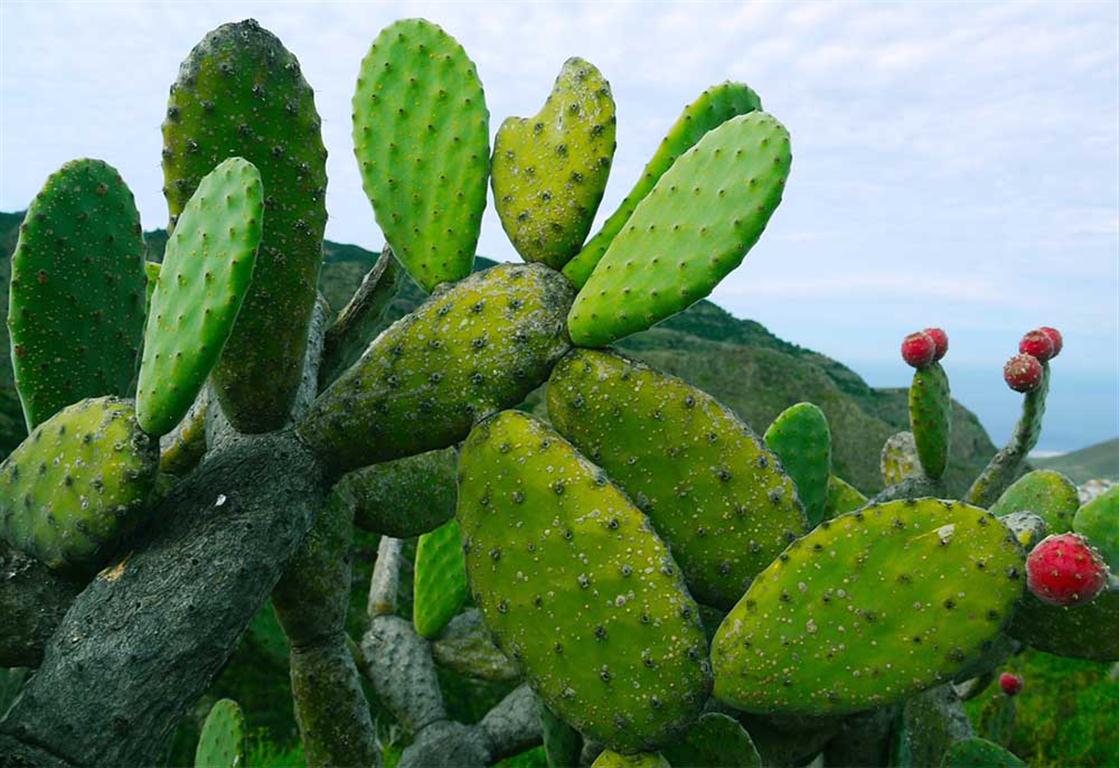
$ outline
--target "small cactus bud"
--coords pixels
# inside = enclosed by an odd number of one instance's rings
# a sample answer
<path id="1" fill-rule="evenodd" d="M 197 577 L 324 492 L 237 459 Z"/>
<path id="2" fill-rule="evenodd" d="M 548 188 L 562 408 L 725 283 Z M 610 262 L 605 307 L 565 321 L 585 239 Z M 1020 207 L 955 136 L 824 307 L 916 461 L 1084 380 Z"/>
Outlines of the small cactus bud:
<path id="1" fill-rule="evenodd" d="M 1048 336 L 1052 342 L 1054 350 L 1051 357 L 1055 357 L 1060 354 L 1063 347 L 1063 337 L 1059 330 L 1051 327 L 1046 327 L 1044 326 L 1037 329 Z"/>
<path id="2" fill-rule="evenodd" d="M 1051 337 L 1040 329 L 1035 329 L 1024 335 L 1019 344 L 1019 352 L 1031 355 L 1044 363 L 1056 355 L 1056 347 Z"/>
<path id="3" fill-rule="evenodd" d="M 1002 672 L 999 678 L 999 685 L 1003 693 L 1008 696 L 1014 696 L 1022 691 L 1024 684 L 1023 676 L 1007 672 Z"/>
<path id="4" fill-rule="evenodd" d="M 1042 540 L 1029 554 L 1026 565 L 1028 586 L 1032 594 L 1044 602 L 1060 606 L 1073 606 L 1092 601 L 1106 585 L 1109 574 L 1106 564 L 1098 553 L 1083 536 L 1073 533 L 1051 535 Z"/>
<path id="5" fill-rule="evenodd" d="M 940 328 L 931 327 L 924 329 L 923 333 L 929 336 L 933 339 L 936 348 L 934 360 L 939 361 L 944 357 L 948 350 L 948 337 L 945 331 Z"/>
<path id="6" fill-rule="evenodd" d="M 901 351 L 902 357 L 909 366 L 916 368 L 924 368 L 935 360 L 938 346 L 934 338 L 926 332 L 917 332 L 907 335 L 901 344 Z"/>
<path id="7" fill-rule="evenodd" d="M 1009 359 L 1004 367 L 1004 379 L 1010 388 L 1018 392 L 1027 393 L 1036 390 L 1042 381 L 1043 373 L 1042 365 L 1037 358 L 1029 354 L 1019 354 Z"/>

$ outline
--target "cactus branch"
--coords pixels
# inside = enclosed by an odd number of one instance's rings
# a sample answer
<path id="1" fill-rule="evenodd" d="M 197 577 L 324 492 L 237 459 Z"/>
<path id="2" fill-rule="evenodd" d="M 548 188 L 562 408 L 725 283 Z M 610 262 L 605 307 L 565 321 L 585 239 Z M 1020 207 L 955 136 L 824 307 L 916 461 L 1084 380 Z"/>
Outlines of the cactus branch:
<path id="1" fill-rule="evenodd" d="M 4 618 L 4 630 L 0 634 L 0 667 L 37 666 L 42 658 L 44 647 L 80 589 L 80 585 L 66 580 L 30 556 L 9 547 L 7 543 L 0 541 L 0 613 Z"/>

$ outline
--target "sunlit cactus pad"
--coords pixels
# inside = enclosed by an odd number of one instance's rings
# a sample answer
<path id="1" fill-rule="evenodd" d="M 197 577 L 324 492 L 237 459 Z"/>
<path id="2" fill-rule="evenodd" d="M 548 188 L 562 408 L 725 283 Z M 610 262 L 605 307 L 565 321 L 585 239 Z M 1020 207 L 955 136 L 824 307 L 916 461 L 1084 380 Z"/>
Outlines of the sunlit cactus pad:
<path id="1" fill-rule="evenodd" d="M 413 588 L 413 622 L 419 635 L 429 639 L 435 638 L 458 612 L 465 601 L 468 591 L 462 542 L 458 522 L 452 519 L 440 527 L 421 536 L 417 544 Z"/>
<path id="2" fill-rule="evenodd" d="M 484 93 L 475 66 L 458 42 L 438 26 L 421 18 L 397 21 L 381 31 L 362 62 L 353 99 L 353 142 L 365 192 L 372 204 L 377 221 L 399 261 L 419 285 L 429 292 L 440 283 L 459 280 L 471 272 L 485 204 L 490 161 L 488 115 Z"/>
<path id="3" fill-rule="evenodd" d="M 826 522 L 795 543 L 761 574 L 720 626 L 712 647 L 716 697 L 733 706 L 753 712 L 775 711 L 823 714 L 850 712 L 887 704 L 948 679 L 984 650 L 1008 620 L 1024 586 L 1024 557 L 1012 534 L 997 518 L 973 506 L 925 498 L 873 505 Z"/>
<path id="4" fill-rule="evenodd" d="M 203 724 L 195 755 L 195 768 L 239 768 L 245 765 L 246 729 L 244 718 L 240 707 L 234 700 L 222 699 L 215 703 Z"/>
<path id="5" fill-rule="evenodd" d="M 540 422 L 519 412 L 506 411 L 483 422 L 473 431 L 461 451 L 458 516 L 464 540 L 471 590 L 496 641 L 523 669 L 529 683 L 551 710 L 592 739 L 623 752 L 650 749 L 697 716 L 707 696 L 709 682 L 705 640 L 696 606 L 669 551 L 637 508 L 565 439 Z"/>
<path id="6" fill-rule="evenodd" d="M 9 317 L 14 375 L 27 426 L 30 430 L 65 407 L 85 398 L 106 395 L 129 396 L 134 377 L 145 316 L 144 242 L 133 195 L 115 169 L 100 160 L 84 159 L 70 162 L 51 175 L 28 209 L 12 259 Z"/>
<path id="7" fill-rule="evenodd" d="M 780 459 L 782 467 L 795 482 L 798 496 L 803 506 L 810 526 L 816 526 L 824 517 L 831 474 L 831 434 L 827 420 L 822 410 L 814 404 L 805 402 L 796 404 L 781 412 L 766 431 L 764 437 L 766 445 Z"/>
<path id="8" fill-rule="evenodd" d="M 947 375 L 939 362 L 934 362 L 915 371 L 909 391 L 910 425 L 922 470 L 930 478 L 941 478 L 947 466 L 951 434 L 952 403 Z"/>
<path id="9" fill-rule="evenodd" d="M 1067 476 L 1053 470 L 1035 470 L 1024 475 L 1006 489 L 990 508 L 991 512 L 1000 518 L 1024 510 L 1038 515 L 1045 521 L 1048 533 L 1063 533 L 1072 530 L 1074 518 L 1077 514 L 1079 506 L 1079 495 L 1077 487 Z"/>

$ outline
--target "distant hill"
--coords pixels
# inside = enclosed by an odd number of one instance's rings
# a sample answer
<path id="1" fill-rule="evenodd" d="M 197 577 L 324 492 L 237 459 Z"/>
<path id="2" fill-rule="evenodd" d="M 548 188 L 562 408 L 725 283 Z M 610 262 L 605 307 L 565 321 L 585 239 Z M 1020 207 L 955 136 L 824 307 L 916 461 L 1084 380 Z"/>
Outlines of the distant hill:
<path id="1" fill-rule="evenodd" d="M 1106 479 L 1119 482 L 1119 437 L 1075 451 L 1050 458 L 1031 458 L 1032 464 L 1040 468 L 1052 469 L 1066 474 L 1079 485 L 1093 479 Z"/>
<path id="2" fill-rule="evenodd" d="M 835 472 L 870 493 L 882 487 L 878 468 L 880 447 L 892 433 L 909 427 L 905 389 L 872 389 L 853 371 L 833 359 L 778 338 L 757 322 L 736 318 L 706 299 L 650 330 L 624 340 L 618 345 L 622 350 L 700 387 L 733 409 L 760 434 L 781 410 L 801 400 L 813 401 L 823 409 L 832 428 Z M 356 246 L 326 241 L 320 288 L 335 311 L 343 306 L 379 255 Z M 953 436 L 953 460 L 948 472 L 950 490 L 958 495 L 996 449 L 975 415 L 957 403 Z M 22 417 L 16 419 L 21 434 L 12 435 L 3 415 L 19 414 L 18 405 L 11 387 L 6 327 L 0 347 L 0 455 L 22 437 Z M 6 258 L 0 259 L 0 275 L 4 286 L 0 306 L 6 317 L 10 253 L 14 247 L 21 214 L 0 214 L 0 242 Z M 387 313 L 390 321 L 418 306 L 425 296 L 415 284 L 408 280 Z M 163 230 L 144 233 L 151 260 L 160 260 L 167 236 Z M 494 265 L 493 261 L 478 257 L 476 270 Z M 529 405 L 541 406 L 539 394 L 529 398 Z"/>

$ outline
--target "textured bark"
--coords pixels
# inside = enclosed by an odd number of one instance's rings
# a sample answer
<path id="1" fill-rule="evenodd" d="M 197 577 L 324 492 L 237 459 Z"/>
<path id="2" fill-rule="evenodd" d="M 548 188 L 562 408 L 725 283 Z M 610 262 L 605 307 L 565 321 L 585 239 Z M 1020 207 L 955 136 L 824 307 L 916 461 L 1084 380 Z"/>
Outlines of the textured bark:
<path id="1" fill-rule="evenodd" d="M 485 736 L 490 750 L 492 759 L 496 760 L 515 755 L 541 743 L 542 733 L 536 697 L 527 684 L 523 684 L 512 691 L 487 714 L 478 725 Z"/>
<path id="2" fill-rule="evenodd" d="M 3 628 L 0 632 L 0 667 L 35 667 L 40 663 L 45 645 L 81 588 L 79 584 L 67 581 L 30 556 L 11 548 L 0 540 L 0 615 L 3 619 Z"/>

